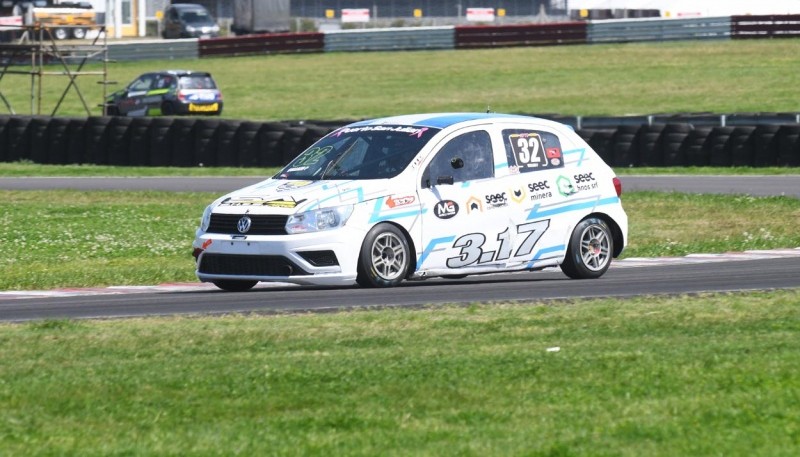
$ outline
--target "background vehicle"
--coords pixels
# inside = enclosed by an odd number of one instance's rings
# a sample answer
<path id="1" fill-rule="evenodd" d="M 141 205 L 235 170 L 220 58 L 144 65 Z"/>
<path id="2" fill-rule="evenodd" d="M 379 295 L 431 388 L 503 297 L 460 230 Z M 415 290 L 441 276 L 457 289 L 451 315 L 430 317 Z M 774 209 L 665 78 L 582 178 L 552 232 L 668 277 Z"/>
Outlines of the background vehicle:
<path id="1" fill-rule="evenodd" d="M 233 5 L 233 18 L 232 31 L 236 34 L 249 34 L 275 32 L 285 32 L 290 30 L 290 0 L 234 0 Z"/>
<path id="2" fill-rule="evenodd" d="M 214 18 L 209 13 L 204 6 L 198 4 L 184 3 L 173 4 L 166 8 L 163 19 L 162 28 L 162 36 L 169 39 L 174 38 L 210 38 L 219 36 L 220 29 Z"/>
<path id="3" fill-rule="evenodd" d="M 91 3 L 86 1 L 52 0 L 1 0 L 0 5 L 0 16 L 14 15 L 23 17 L 23 24 L 28 25 L 38 24 L 50 28 L 53 38 L 57 40 L 62 40 L 70 38 L 81 39 L 86 38 L 87 28 L 96 25 L 96 15 Z"/>
<path id="4" fill-rule="evenodd" d="M 146 73 L 140 76 L 132 82 L 124 89 L 111 94 L 106 101 L 106 114 L 111 115 L 138 116 L 155 115 L 217 115 L 221 114 L 223 107 L 222 95 L 210 73 L 181 70 L 168 70 L 158 72 Z"/>
<path id="5" fill-rule="evenodd" d="M 272 178 L 222 197 L 205 209 L 194 244 L 198 278 L 226 290 L 246 290 L 263 280 L 319 285 L 346 285 L 354 282 L 367 287 L 394 287 L 404 280 L 437 276 L 454 277 L 507 271 L 534 270 L 557 265 L 571 278 L 596 278 L 602 276 L 627 243 L 627 217 L 620 203 L 621 185 L 611 169 L 569 126 L 526 116 L 474 113 L 446 113 L 400 116 L 359 122 L 337 129 L 310 147 Z"/>

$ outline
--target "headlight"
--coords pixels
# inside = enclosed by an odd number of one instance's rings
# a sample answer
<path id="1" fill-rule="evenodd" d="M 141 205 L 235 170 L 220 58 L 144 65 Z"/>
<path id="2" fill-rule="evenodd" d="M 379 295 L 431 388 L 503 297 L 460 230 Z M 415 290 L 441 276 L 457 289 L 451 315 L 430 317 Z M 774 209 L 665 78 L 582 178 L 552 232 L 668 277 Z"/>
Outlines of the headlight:
<path id="1" fill-rule="evenodd" d="M 196 31 L 195 27 L 187 25 L 186 27 L 186 31 L 190 33 L 194 32 Z"/>
<path id="2" fill-rule="evenodd" d="M 306 233 L 334 229 L 344 226 L 353 211 L 352 205 L 321 209 L 306 212 L 290 216 L 286 224 L 286 231 L 290 234 Z"/>
<path id="3" fill-rule="evenodd" d="M 213 204 L 206 207 L 201 218 L 200 227 L 200 231 L 205 232 L 208 230 L 210 222 L 212 211 L 216 204 Z"/>

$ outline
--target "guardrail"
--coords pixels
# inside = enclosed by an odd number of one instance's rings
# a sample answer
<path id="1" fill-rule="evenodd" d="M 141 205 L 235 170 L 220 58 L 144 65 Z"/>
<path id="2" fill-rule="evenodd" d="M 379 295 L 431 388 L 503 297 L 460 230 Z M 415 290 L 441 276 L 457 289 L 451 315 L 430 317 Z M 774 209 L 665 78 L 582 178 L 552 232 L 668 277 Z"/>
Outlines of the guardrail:
<path id="1" fill-rule="evenodd" d="M 113 60 L 174 59 L 283 53 L 416 50 L 429 49 L 466 49 L 520 46 L 547 46 L 552 45 L 686 40 L 709 40 L 759 38 L 787 38 L 800 37 L 800 15 L 766 15 L 762 16 L 733 16 L 678 19 L 647 18 L 535 24 L 490 26 L 417 27 L 339 31 L 320 33 L 280 33 L 218 38 L 115 43 L 109 44 L 109 58 Z"/>
<path id="2" fill-rule="evenodd" d="M 186 39 L 182 40 L 144 41 L 136 41 L 113 43 L 108 43 L 108 58 L 113 61 L 161 60 L 188 59 L 197 59 L 199 56 L 197 39 Z"/>
<path id="3" fill-rule="evenodd" d="M 275 34 L 262 34 L 199 40 L 199 56 L 204 57 L 229 56 L 306 52 L 323 52 L 325 44 L 324 33 L 279 33 Z"/>
<path id="4" fill-rule="evenodd" d="M 324 33 L 324 52 L 353 51 L 385 51 L 408 50 L 441 49 L 455 49 L 453 26 L 444 27 L 424 27 L 342 31 L 328 32 Z"/>
<path id="5" fill-rule="evenodd" d="M 800 37 L 800 15 L 764 15 L 760 16 L 731 16 L 731 34 L 734 38 L 741 39 L 785 38 L 795 38 Z"/>
<path id="6" fill-rule="evenodd" d="M 671 19 L 630 19 L 599 21 L 591 21 L 588 26 L 587 39 L 588 43 L 613 43 L 684 40 L 729 39 L 731 34 L 731 17 L 710 17 L 708 18 Z"/>
<path id="7" fill-rule="evenodd" d="M 531 46 L 537 46 L 571 44 L 585 44 L 587 39 L 587 22 L 568 22 L 566 23 L 496 26 L 461 26 L 455 27 L 455 49 L 468 49 L 492 47 Z"/>

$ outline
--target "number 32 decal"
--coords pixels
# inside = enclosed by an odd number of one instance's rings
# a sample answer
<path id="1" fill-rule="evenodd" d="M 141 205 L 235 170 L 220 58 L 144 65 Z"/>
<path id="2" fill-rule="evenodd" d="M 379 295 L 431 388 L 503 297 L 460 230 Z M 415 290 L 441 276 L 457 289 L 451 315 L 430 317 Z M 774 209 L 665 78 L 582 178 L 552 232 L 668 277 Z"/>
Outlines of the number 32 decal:
<path id="1" fill-rule="evenodd" d="M 500 244 L 497 251 L 486 251 L 482 249 L 487 237 L 481 233 L 472 233 L 461 236 L 453 244 L 453 248 L 461 248 L 458 256 L 448 258 L 446 263 L 449 268 L 458 268 L 468 266 L 476 263 L 481 264 L 505 260 L 511 257 L 513 248 L 511 244 L 511 239 L 508 228 L 497 235 L 497 240 Z M 544 220 L 517 225 L 517 234 L 526 235 L 513 257 L 530 255 L 538 241 L 549 227 L 550 220 Z"/>

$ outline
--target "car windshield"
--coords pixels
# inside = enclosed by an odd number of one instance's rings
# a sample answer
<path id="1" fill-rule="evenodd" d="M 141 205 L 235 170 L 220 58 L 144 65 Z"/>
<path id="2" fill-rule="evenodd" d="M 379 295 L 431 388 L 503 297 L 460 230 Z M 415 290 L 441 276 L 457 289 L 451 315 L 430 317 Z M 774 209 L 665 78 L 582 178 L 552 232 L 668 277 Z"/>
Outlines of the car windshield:
<path id="1" fill-rule="evenodd" d="M 199 10 L 187 10 L 180 13 L 181 20 L 187 24 L 196 24 L 201 25 L 206 24 L 210 24 L 214 22 L 206 11 L 197 9 Z"/>
<path id="2" fill-rule="evenodd" d="M 206 75 L 191 75 L 189 76 L 181 76 L 179 80 L 180 88 L 185 89 L 215 89 L 216 85 L 211 77 Z"/>
<path id="3" fill-rule="evenodd" d="M 320 140 L 302 153 L 275 176 L 276 179 L 299 179 L 310 180 L 333 179 L 382 179 L 394 177 L 405 169 L 422 148 L 440 129 L 412 126 L 386 125 L 371 125 L 367 126 L 346 127 L 336 130 Z"/>

